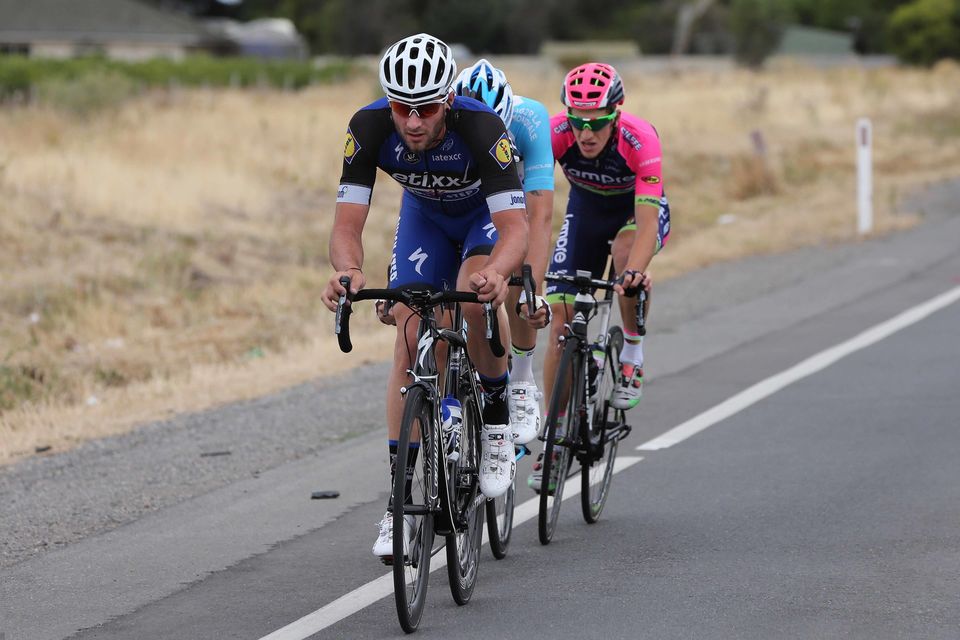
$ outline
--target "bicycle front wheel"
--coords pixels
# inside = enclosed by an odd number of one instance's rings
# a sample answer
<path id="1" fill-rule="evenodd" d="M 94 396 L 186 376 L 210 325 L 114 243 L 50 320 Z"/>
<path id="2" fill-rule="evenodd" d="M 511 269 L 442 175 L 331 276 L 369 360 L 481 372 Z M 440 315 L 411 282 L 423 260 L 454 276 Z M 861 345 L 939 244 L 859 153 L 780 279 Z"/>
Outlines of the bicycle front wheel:
<path id="1" fill-rule="evenodd" d="M 452 595 L 455 602 L 462 606 L 469 602 L 477 579 L 480 551 L 482 544 L 484 510 L 482 506 L 482 497 L 479 492 L 480 438 L 482 420 L 477 399 L 472 393 L 464 397 L 461 448 L 460 456 L 457 461 L 447 465 L 447 480 L 449 484 L 450 505 L 453 511 L 452 520 L 457 524 L 455 532 L 446 537 L 447 570 Z"/>
<path id="2" fill-rule="evenodd" d="M 625 424 L 625 411 L 610 407 L 610 398 L 616 385 L 619 367 L 619 359 L 624 340 L 622 330 L 618 327 L 612 327 L 609 331 L 602 369 L 598 370 L 597 392 L 593 409 L 593 428 L 588 432 L 590 465 L 583 464 L 581 470 L 581 504 L 583 517 L 588 524 L 597 522 L 608 497 L 618 448 L 619 438 L 615 432 L 610 438 L 610 427 Z"/>
<path id="3" fill-rule="evenodd" d="M 396 468 L 392 498 L 394 531 L 393 536 L 393 569 L 395 600 L 400 625 L 408 634 L 416 630 L 421 618 L 426 597 L 434 537 L 430 487 L 435 483 L 437 444 L 431 436 L 436 432 L 434 428 L 434 407 L 423 388 L 414 385 L 407 391 L 396 460 Z M 414 465 L 409 458 L 416 449 L 410 449 L 410 442 L 421 438 L 419 459 Z M 411 488 L 407 492 L 408 481 Z"/>
<path id="4" fill-rule="evenodd" d="M 582 376 L 577 374 L 582 368 L 575 340 L 568 340 L 558 367 L 547 419 L 538 516 L 538 534 L 541 544 L 545 545 L 550 543 L 555 531 L 562 501 L 563 491 L 571 460 L 570 449 L 565 441 L 575 436 L 577 398 L 583 391 L 584 382 Z M 565 388 L 569 388 L 568 401 L 563 402 Z M 565 407 L 566 411 L 564 416 L 559 415 Z"/>

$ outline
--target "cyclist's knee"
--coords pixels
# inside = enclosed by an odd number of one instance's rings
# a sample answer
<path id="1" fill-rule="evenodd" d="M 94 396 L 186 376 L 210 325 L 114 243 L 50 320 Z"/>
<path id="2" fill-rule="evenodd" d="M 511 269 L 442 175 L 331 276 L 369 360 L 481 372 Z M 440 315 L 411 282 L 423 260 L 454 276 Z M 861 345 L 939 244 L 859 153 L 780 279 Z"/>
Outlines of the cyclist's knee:
<path id="1" fill-rule="evenodd" d="M 562 335 L 567 318 L 569 314 L 569 305 L 562 303 L 556 303 L 551 305 L 552 313 L 552 318 L 550 326 L 550 337 L 552 343 L 556 343 L 560 335 Z"/>
<path id="2" fill-rule="evenodd" d="M 396 320 L 396 324 L 397 332 L 395 342 L 395 362 L 408 367 L 411 354 L 416 352 L 417 342 L 418 323 L 416 319 L 412 318 L 413 312 L 407 307 L 399 304 L 394 306 L 393 313 Z"/>
<path id="3" fill-rule="evenodd" d="M 464 304 L 462 307 L 464 319 L 470 328 L 471 327 L 485 328 L 485 319 L 482 305 L 476 304 Z"/>

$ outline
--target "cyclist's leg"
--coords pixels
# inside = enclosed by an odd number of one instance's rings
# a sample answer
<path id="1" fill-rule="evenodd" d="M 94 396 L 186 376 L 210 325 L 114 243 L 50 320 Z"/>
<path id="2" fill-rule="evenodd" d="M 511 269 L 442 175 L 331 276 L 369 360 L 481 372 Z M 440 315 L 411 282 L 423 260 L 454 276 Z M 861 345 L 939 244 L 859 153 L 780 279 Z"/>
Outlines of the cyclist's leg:
<path id="1" fill-rule="evenodd" d="M 511 426 L 516 444 L 525 444 L 536 438 L 540 430 L 541 420 L 539 397 L 540 393 L 533 370 L 534 356 L 537 338 L 537 331 L 515 312 L 522 291 L 521 287 L 510 287 L 505 305 L 508 318 L 511 338 L 511 357 L 510 382 L 508 388 L 508 400 Z"/>
<path id="2" fill-rule="evenodd" d="M 396 237 L 388 278 L 390 287 L 421 283 L 441 288 L 455 277 L 458 258 L 457 247 L 451 244 L 433 223 L 421 215 L 416 202 L 405 194 L 397 226 Z M 392 309 L 397 328 L 393 362 L 387 386 L 387 424 L 391 479 L 396 475 L 397 445 L 403 411 L 403 399 L 398 390 L 410 380 L 406 370 L 411 368 L 416 352 L 418 320 L 407 306 L 396 304 Z M 380 523 L 378 539 L 374 546 L 374 555 L 383 556 L 392 555 L 392 517 L 388 512 Z M 405 472 L 408 478 L 407 494 L 419 446 L 419 434 L 411 434 L 410 454 L 407 458 Z"/>
<path id="3" fill-rule="evenodd" d="M 624 347 L 620 354 L 621 368 L 621 376 L 620 385 L 615 393 L 613 404 L 620 409 L 628 409 L 634 407 L 639 401 L 642 390 L 643 374 L 643 336 L 639 335 L 637 324 L 637 297 L 620 296 L 619 300 L 624 336 Z M 623 271 L 638 232 L 636 220 L 631 218 L 618 232 L 611 251 L 613 256 L 615 270 L 619 273 Z M 661 200 L 655 237 L 654 255 L 661 249 L 669 234 L 669 206 L 665 196 Z M 648 289 L 643 309 L 644 318 L 648 317 L 651 301 L 651 293 Z"/>
<path id="4" fill-rule="evenodd" d="M 572 274 L 579 270 L 589 270 L 594 278 L 603 278 L 608 254 L 608 243 L 623 224 L 623 219 L 607 214 L 605 197 L 582 193 L 580 189 L 572 188 L 570 194 L 564 221 L 557 239 L 548 271 L 563 274 Z M 576 289 L 573 285 L 552 283 L 547 283 L 546 298 L 553 311 L 549 347 L 546 351 L 544 362 L 544 407 L 549 407 L 553 392 L 566 393 L 566 389 L 554 389 L 554 380 L 562 351 L 558 341 L 564 330 L 564 325 L 570 321 Z"/>
<path id="5" fill-rule="evenodd" d="M 455 281 L 459 259 L 457 243 L 450 240 L 441 228 L 431 219 L 425 215 L 416 199 L 405 193 L 403 198 L 389 271 L 388 286 L 392 288 L 415 284 L 426 284 L 439 289 L 452 289 Z M 410 380 L 407 371 L 411 366 L 416 353 L 416 339 L 418 320 L 406 305 L 395 304 L 392 313 L 396 319 L 397 331 L 394 352 L 394 359 L 387 390 L 387 414 L 388 436 L 393 440 L 397 439 L 403 410 L 403 402 L 398 390 Z"/>
<path id="6" fill-rule="evenodd" d="M 485 321 L 481 305 L 464 305 L 464 318 L 468 325 L 468 351 L 481 379 L 484 397 L 482 445 L 481 489 L 486 497 L 497 497 L 505 492 L 512 484 L 516 466 L 506 393 L 508 380 L 506 355 L 499 357 L 494 356 L 485 337 Z M 493 226 L 485 206 L 476 216 L 463 242 L 462 263 L 458 274 L 457 289 L 469 291 L 469 276 L 485 266 L 497 238 L 496 230 Z M 501 344 L 506 349 L 510 343 L 509 326 L 505 307 L 498 308 Z"/>

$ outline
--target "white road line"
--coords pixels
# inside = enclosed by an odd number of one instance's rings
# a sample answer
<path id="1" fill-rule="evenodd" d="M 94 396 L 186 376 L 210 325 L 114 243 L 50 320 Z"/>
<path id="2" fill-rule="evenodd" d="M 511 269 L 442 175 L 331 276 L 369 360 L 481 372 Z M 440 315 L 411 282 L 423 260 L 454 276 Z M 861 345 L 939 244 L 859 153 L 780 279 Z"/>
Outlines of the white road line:
<path id="1" fill-rule="evenodd" d="M 284 627 L 265 636 L 259 640 L 303 640 L 393 593 L 393 574 L 390 572 L 350 592 L 319 609 Z M 516 506 L 514 513 L 514 527 L 536 516 L 539 508 L 539 496 Z M 617 456 L 613 473 L 615 474 L 641 461 L 642 457 Z M 574 482 L 566 484 L 563 501 L 581 493 L 581 482 Z M 446 553 L 438 553 L 431 561 L 431 573 L 446 566 Z M 483 542 L 487 544 L 487 536 L 485 532 Z"/>
<path id="2" fill-rule="evenodd" d="M 960 286 L 910 309 L 861 333 L 853 338 L 821 352 L 778 374 L 764 380 L 659 436 L 637 447 L 637 450 L 647 451 L 664 449 L 675 445 L 790 385 L 829 366 L 850 354 L 874 344 L 946 307 L 960 299 Z"/>

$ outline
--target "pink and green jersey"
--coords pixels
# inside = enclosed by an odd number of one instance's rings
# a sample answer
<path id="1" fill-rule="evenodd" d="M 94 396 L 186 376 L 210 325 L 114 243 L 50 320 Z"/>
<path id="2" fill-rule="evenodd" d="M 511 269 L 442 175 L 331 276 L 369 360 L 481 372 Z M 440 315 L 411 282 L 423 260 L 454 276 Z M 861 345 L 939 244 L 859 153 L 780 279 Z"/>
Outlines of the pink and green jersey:
<path id="1" fill-rule="evenodd" d="M 634 203 L 659 207 L 664 194 L 661 170 L 661 145 L 656 130 L 648 121 L 621 111 L 617 129 L 607 146 L 597 158 L 587 159 L 580 152 L 570 125 L 564 112 L 553 116 L 550 121 L 553 152 L 555 161 L 559 164 L 570 183 L 576 189 L 604 196 L 634 196 Z"/>

